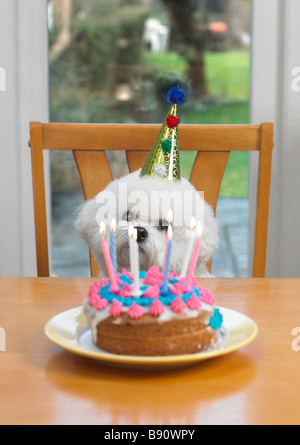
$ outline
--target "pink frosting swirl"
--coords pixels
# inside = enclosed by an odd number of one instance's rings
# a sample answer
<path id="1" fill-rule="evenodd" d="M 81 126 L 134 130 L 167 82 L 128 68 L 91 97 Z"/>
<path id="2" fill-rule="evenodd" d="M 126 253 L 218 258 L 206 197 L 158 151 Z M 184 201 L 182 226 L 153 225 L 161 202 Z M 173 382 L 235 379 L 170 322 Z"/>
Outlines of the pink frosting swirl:
<path id="1" fill-rule="evenodd" d="M 213 294 L 207 289 L 200 286 L 198 288 L 200 292 L 200 300 L 205 303 L 209 305 L 215 305 L 215 298 Z"/>
<path id="2" fill-rule="evenodd" d="M 107 285 L 108 283 L 107 279 L 103 278 L 100 283 L 96 282 L 93 283 L 89 291 L 88 298 L 88 304 L 93 307 L 97 310 L 102 310 L 106 308 L 109 302 L 105 299 L 101 298 L 100 291 L 102 286 Z"/>
<path id="3" fill-rule="evenodd" d="M 160 316 L 164 311 L 164 306 L 162 302 L 158 299 L 155 299 L 153 303 L 150 305 L 149 312 L 152 315 L 156 317 Z"/>
<path id="4" fill-rule="evenodd" d="M 119 296 L 125 298 L 132 297 L 132 294 L 134 290 L 133 286 L 128 285 L 130 284 L 125 283 L 122 287 L 119 292 Z"/>
<path id="5" fill-rule="evenodd" d="M 97 283 L 99 282 L 95 282 L 91 285 L 88 295 L 89 298 L 93 298 L 95 296 L 99 295 L 100 293 L 101 284 Z"/>
<path id="6" fill-rule="evenodd" d="M 181 279 L 170 288 L 171 292 L 175 295 L 180 296 L 184 293 L 185 283 L 185 279 L 183 278 Z"/>
<path id="7" fill-rule="evenodd" d="M 192 288 L 191 287 L 192 286 L 197 288 L 198 287 L 198 283 L 196 278 L 194 277 L 192 277 L 190 282 L 188 285 L 188 283 L 187 278 L 184 278 L 184 279 L 186 283 L 184 287 L 184 292 L 191 292 Z M 190 286 L 189 285 L 190 284 Z"/>
<path id="8" fill-rule="evenodd" d="M 129 309 L 128 310 L 128 316 L 133 319 L 137 319 L 142 317 L 144 313 L 143 308 L 139 305 L 134 302 L 133 302 Z"/>
<path id="9" fill-rule="evenodd" d="M 93 307 L 97 310 L 102 310 L 108 305 L 108 301 L 106 299 L 102 299 L 99 294 L 93 291 L 92 291 L 91 295 L 90 295 L 88 300 L 88 304 Z"/>
<path id="10" fill-rule="evenodd" d="M 155 265 L 149 268 L 143 281 L 144 281 L 145 284 L 152 285 L 160 285 L 162 281 L 163 277 L 162 274 L 159 269 L 158 266 Z"/>
<path id="11" fill-rule="evenodd" d="M 129 279 L 133 281 L 134 277 L 134 276 L 131 272 L 127 271 L 124 267 L 121 272 L 121 274 L 128 276 Z"/>
<path id="12" fill-rule="evenodd" d="M 121 315 L 123 307 L 122 303 L 117 300 L 114 299 L 110 307 L 109 312 L 112 317 L 117 317 Z"/>
<path id="13" fill-rule="evenodd" d="M 117 285 L 117 286 L 121 286 L 122 282 L 123 282 L 121 278 L 121 273 L 117 273 L 116 279 Z"/>
<path id="14" fill-rule="evenodd" d="M 179 296 L 172 302 L 170 306 L 173 311 L 177 313 L 182 313 L 186 307 L 184 302 L 182 300 L 180 296 Z"/>
<path id="15" fill-rule="evenodd" d="M 109 282 L 106 278 L 102 278 L 100 284 L 100 288 L 109 284 Z"/>
<path id="16" fill-rule="evenodd" d="M 89 296 L 88 301 L 88 305 L 96 308 L 97 304 L 97 302 L 100 298 L 100 296 L 95 294 L 93 294 Z"/>
<path id="17" fill-rule="evenodd" d="M 160 293 L 160 287 L 158 285 L 151 287 L 147 288 L 145 292 L 144 293 L 144 297 L 147 298 L 155 298 L 159 297 Z"/>
<path id="18" fill-rule="evenodd" d="M 97 298 L 94 303 L 93 306 L 96 310 L 100 310 L 100 311 L 106 308 L 108 304 L 108 301 L 105 299 L 101 298 Z"/>
<path id="19" fill-rule="evenodd" d="M 198 310 L 201 306 L 200 300 L 197 297 L 195 293 L 193 293 L 192 297 L 187 300 L 186 303 L 189 309 L 194 310 L 194 309 Z"/>

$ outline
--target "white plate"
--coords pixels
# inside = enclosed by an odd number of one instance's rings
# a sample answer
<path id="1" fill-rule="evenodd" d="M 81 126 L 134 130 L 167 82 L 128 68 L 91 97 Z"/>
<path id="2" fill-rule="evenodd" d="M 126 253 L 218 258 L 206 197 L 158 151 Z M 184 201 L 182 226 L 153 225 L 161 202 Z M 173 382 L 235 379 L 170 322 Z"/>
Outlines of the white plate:
<path id="1" fill-rule="evenodd" d="M 227 354 L 245 346 L 255 339 L 258 331 L 257 326 L 253 320 L 246 316 L 238 312 L 224 308 L 220 308 L 223 318 L 223 325 L 224 329 L 223 334 L 224 340 L 222 346 L 215 349 L 192 354 L 158 357 L 119 355 L 110 353 L 102 350 L 93 344 L 92 339 L 91 330 L 88 325 L 83 311 L 83 307 L 77 307 L 59 314 L 55 316 L 47 322 L 44 329 L 47 337 L 56 344 L 66 350 L 78 355 L 84 356 L 98 360 L 108 365 L 117 367 L 147 369 L 172 368 L 176 368 L 188 366 L 212 358 Z"/>

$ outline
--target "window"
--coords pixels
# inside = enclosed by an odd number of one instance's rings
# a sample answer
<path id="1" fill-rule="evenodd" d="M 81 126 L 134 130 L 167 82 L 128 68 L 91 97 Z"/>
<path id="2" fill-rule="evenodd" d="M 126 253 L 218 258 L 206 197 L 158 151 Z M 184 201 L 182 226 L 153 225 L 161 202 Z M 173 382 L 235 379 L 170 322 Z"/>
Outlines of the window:
<path id="1" fill-rule="evenodd" d="M 193 0 L 182 2 L 174 0 L 113 0 L 109 2 L 101 2 L 94 0 L 50 0 L 48 11 L 50 70 L 50 119 L 54 122 L 162 122 L 166 112 L 164 96 L 168 87 L 179 84 L 187 90 L 188 98 L 181 111 L 181 123 L 249 123 L 250 21 L 251 0 Z M 80 182 L 71 154 L 56 152 L 51 159 L 53 232 L 52 239 L 53 273 L 62 276 L 80 276 L 89 275 L 89 260 L 87 248 L 73 227 L 76 209 L 83 201 Z M 219 276 L 247 276 L 248 192 L 248 153 L 239 152 L 231 155 L 222 183 L 217 214 L 220 223 L 221 245 L 213 261 L 213 274 Z M 127 171 L 122 152 L 111 154 L 109 159 L 114 177 L 122 176 Z M 194 157 L 194 153 L 182 153 L 181 161 L 183 175 L 189 177 Z"/>

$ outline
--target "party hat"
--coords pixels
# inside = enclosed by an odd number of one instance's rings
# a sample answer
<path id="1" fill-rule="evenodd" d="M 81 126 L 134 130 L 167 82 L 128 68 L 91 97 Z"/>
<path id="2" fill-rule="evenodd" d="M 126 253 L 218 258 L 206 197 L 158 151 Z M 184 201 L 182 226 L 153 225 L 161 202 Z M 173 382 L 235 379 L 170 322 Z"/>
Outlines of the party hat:
<path id="1" fill-rule="evenodd" d="M 171 105 L 168 113 L 155 141 L 139 176 L 152 176 L 171 181 L 181 181 L 178 133 L 179 116 L 177 116 L 177 106 L 183 104 L 185 97 L 185 91 L 177 86 L 170 89 L 167 94 L 167 100 Z"/>

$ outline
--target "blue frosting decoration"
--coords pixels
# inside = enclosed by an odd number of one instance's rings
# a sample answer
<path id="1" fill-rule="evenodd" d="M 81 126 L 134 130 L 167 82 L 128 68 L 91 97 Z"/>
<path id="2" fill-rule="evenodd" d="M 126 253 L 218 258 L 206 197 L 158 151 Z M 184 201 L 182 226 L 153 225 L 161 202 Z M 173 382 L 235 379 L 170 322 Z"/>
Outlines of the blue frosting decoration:
<path id="1" fill-rule="evenodd" d="M 151 305 L 155 298 L 148 298 L 144 297 L 144 292 L 151 286 L 143 285 L 140 288 L 142 292 L 142 296 L 140 297 L 125 298 L 115 294 L 110 291 L 110 281 L 109 284 L 101 287 L 100 292 L 101 297 L 105 299 L 111 304 L 114 299 L 120 302 L 125 306 L 131 306 L 133 302 L 139 305 L 147 307 Z M 177 297 L 177 295 L 174 295 L 171 291 L 169 286 L 167 291 L 158 298 L 166 306 L 171 304 Z M 192 297 L 193 293 L 200 298 L 200 293 L 198 289 L 193 286 L 191 292 L 182 295 L 181 299 L 185 302 Z M 121 274 L 120 278 L 122 279 L 121 288 L 126 284 L 131 284 L 132 282 L 129 277 L 125 274 Z M 141 271 L 140 278 L 142 279 L 146 274 Z"/>
<path id="2" fill-rule="evenodd" d="M 177 87 L 173 87 L 168 91 L 167 96 L 167 101 L 171 104 L 173 105 L 174 104 L 182 105 L 184 103 L 185 97 L 185 91 L 181 88 L 178 85 Z"/>
<path id="3" fill-rule="evenodd" d="M 221 326 L 223 321 L 223 317 L 218 308 L 215 308 L 214 314 L 211 318 L 210 321 L 210 326 L 215 330 L 221 329 L 220 328 Z"/>
<path id="4" fill-rule="evenodd" d="M 123 282 L 124 284 L 126 283 L 130 285 L 131 285 L 132 281 L 128 276 L 129 275 L 123 274 L 122 275 L 121 273 L 120 278 Z"/>

